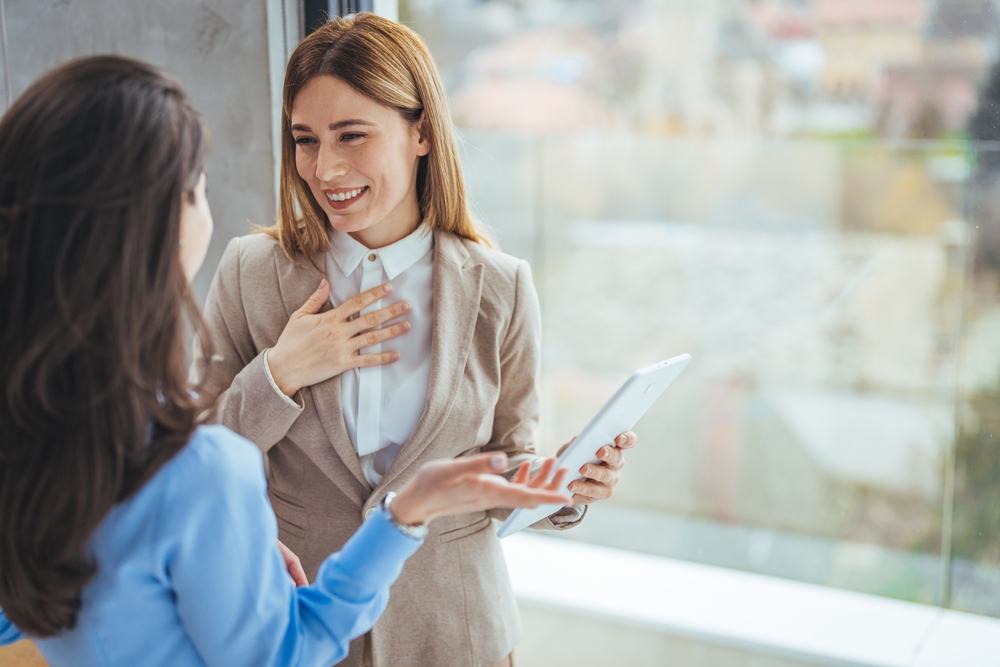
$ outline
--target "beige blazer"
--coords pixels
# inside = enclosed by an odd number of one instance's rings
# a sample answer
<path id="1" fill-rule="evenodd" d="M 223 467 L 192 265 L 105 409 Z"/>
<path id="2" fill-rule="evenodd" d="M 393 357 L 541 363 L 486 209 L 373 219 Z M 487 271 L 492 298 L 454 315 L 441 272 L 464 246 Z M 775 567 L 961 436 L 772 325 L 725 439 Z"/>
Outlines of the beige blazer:
<path id="1" fill-rule="evenodd" d="M 280 539 L 299 555 L 310 579 L 328 555 L 340 548 L 389 490 L 398 490 L 427 461 L 495 450 L 509 454 L 511 471 L 526 459 L 535 459 L 534 433 L 538 420 L 537 380 L 540 352 L 540 311 L 528 263 L 445 232 L 435 231 L 432 355 L 427 405 L 412 435 L 375 490 L 369 487 L 342 418 L 339 377 L 303 389 L 293 397 L 301 408 L 291 407 L 277 395 L 265 376 L 261 353 L 275 344 L 292 312 L 302 306 L 323 277 L 303 260 L 300 267 L 289 261 L 276 241 L 262 233 L 233 239 L 226 250 L 208 296 L 205 314 L 215 353 L 203 390 L 218 401 L 219 421 L 259 445 L 269 463 L 269 494 L 278 522 Z M 408 561 L 392 590 L 388 607 L 370 634 L 375 667 L 478 667 L 494 664 L 509 655 L 520 639 L 519 617 L 492 518 L 504 519 L 509 512 L 496 510 L 434 520 L 424 546 Z M 570 507 L 534 527 L 563 529 L 580 521 L 584 511 Z M 362 642 L 356 639 L 344 665 L 360 665 Z"/>

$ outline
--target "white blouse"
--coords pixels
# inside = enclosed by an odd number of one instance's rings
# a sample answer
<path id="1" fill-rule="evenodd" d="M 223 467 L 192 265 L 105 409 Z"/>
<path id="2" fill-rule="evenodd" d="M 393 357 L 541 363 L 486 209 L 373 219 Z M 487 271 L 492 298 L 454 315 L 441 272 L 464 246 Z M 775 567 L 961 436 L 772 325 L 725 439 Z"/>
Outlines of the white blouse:
<path id="1" fill-rule="evenodd" d="M 362 349 L 359 353 L 397 352 L 400 358 L 391 364 L 350 370 L 342 374 L 342 408 L 348 433 L 358 453 L 362 469 L 372 488 L 376 486 L 413 432 L 426 404 L 430 377 L 433 316 L 433 289 L 434 237 L 431 229 L 422 225 L 410 235 L 386 247 L 371 250 L 346 233 L 330 231 L 331 246 L 326 255 L 326 270 L 331 289 L 330 300 L 336 307 L 357 294 L 389 281 L 394 289 L 387 297 L 363 310 L 362 315 L 402 301 L 410 302 L 411 311 L 383 326 L 406 320 L 412 325 L 409 331 L 385 343 Z"/>

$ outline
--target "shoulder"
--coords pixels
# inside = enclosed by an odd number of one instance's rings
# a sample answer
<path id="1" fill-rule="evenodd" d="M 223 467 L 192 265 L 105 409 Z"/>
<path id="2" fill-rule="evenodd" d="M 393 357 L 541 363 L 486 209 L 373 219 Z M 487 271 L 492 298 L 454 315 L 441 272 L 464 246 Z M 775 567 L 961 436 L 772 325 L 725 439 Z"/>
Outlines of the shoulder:
<path id="1" fill-rule="evenodd" d="M 224 493 L 237 486 L 265 487 L 262 455 L 257 446 L 224 426 L 211 425 L 198 427 L 187 446 L 164 467 L 164 480 L 170 488 L 179 489 L 183 495 L 190 495 L 190 489 L 214 490 Z M 173 479 L 181 480 L 180 484 L 170 484 Z"/>
<path id="2" fill-rule="evenodd" d="M 520 268 L 529 266 L 526 261 L 507 254 L 501 251 L 467 239 L 462 238 L 460 241 L 475 263 L 482 263 L 490 271 L 505 276 L 511 280 L 515 279 Z"/>
<path id="3" fill-rule="evenodd" d="M 232 238 L 227 245 L 219 266 L 230 270 L 243 269 L 255 269 L 267 264 L 274 264 L 275 254 L 282 254 L 281 246 L 277 240 L 266 234 L 260 232 Z"/>
<path id="4" fill-rule="evenodd" d="M 220 290 L 219 300 L 230 306 L 237 305 L 242 312 L 254 311 L 253 315 L 258 322 L 272 314 L 284 326 L 288 316 L 284 299 L 291 298 L 292 310 L 302 305 L 319 282 L 315 269 L 303 260 L 300 264 L 295 264 L 288 258 L 277 240 L 262 232 L 234 238 L 229 242 L 218 267 L 216 278 Z M 209 301 L 214 300 L 210 293 Z"/>
<path id="5" fill-rule="evenodd" d="M 537 295 L 531 272 L 530 265 L 527 261 L 475 242 L 463 239 L 463 244 L 469 252 L 470 258 L 473 262 L 482 264 L 484 268 L 483 298 L 497 305 L 508 304 L 516 310 L 522 308 L 537 309 Z"/>
<path id="6" fill-rule="evenodd" d="M 497 332 L 510 332 L 510 326 L 516 322 L 532 325 L 524 330 L 540 330 L 540 313 L 539 302 L 528 262 L 489 247 L 446 232 L 438 237 L 445 246 L 440 254 L 464 266 L 464 273 L 474 267 L 482 272 L 482 286 L 479 303 L 479 316 L 497 321 Z M 501 334 L 502 339 L 507 334 Z"/>
<path id="7" fill-rule="evenodd" d="M 468 256 L 467 264 L 474 265 L 482 265 L 484 272 L 484 289 L 488 287 L 502 295 L 506 294 L 512 299 L 516 298 L 518 291 L 528 287 L 534 288 L 531 281 L 531 270 L 528 262 L 482 244 L 451 234 L 446 234 L 453 242 L 460 245 Z"/>
<path id="8" fill-rule="evenodd" d="M 145 517 L 151 524 L 150 540 L 152 545 L 154 566 L 166 577 L 173 577 L 179 570 L 174 570 L 209 550 L 227 549 L 234 531 L 244 532 L 260 525 L 262 508 L 266 507 L 266 481 L 260 449 L 223 426 L 200 426 L 184 448 L 160 470 L 153 480 L 158 488 L 149 489 L 144 500 L 136 498 L 149 512 Z"/>

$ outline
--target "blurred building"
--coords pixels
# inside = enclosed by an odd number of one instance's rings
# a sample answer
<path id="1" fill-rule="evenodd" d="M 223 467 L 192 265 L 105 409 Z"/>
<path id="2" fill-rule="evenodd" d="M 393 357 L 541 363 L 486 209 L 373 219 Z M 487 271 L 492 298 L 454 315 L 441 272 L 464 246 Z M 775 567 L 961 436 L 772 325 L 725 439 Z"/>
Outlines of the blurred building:
<path id="1" fill-rule="evenodd" d="M 948 0 L 937 4 L 924 29 L 919 60 L 914 63 L 896 63 L 887 65 L 881 75 L 875 97 L 879 110 L 879 129 L 881 134 L 892 137 L 905 136 L 921 139 L 939 138 L 946 132 L 962 131 L 977 107 L 977 93 L 992 62 L 996 59 L 999 23 L 996 7 L 990 0 Z"/>
<path id="2" fill-rule="evenodd" d="M 822 91 L 831 97 L 864 100 L 869 96 L 884 69 L 891 66 L 916 65 L 921 59 L 925 10 L 922 0 L 816 0 L 814 5 L 818 38 L 825 52 L 826 62 L 822 77 Z"/>
<path id="3" fill-rule="evenodd" d="M 655 134 L 709 136 L 780 136 L 857 133 L 895 137 L 936 138 L 962 129 L 977 105 L 977 89 L 998 53 L 998 14 L 993 0 L 727 0 L 617 0 L 569 3 L 565 0 L 458 0 L 444 5 L 436 0 L 409 0 L 418 28 L 445 57 L 438 58 L 452 94 L 456 119 L 462 126 L 529 131 L 571 131 L 590 127 L 634 129 Z"/>

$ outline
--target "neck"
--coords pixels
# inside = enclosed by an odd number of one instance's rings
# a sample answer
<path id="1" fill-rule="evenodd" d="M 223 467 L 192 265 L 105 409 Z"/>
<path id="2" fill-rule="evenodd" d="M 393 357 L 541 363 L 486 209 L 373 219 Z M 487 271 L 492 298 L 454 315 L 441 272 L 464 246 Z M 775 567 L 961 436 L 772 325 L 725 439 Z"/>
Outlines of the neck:
<path id="1" fill-rule="evenodd" d="M 363 229 L 349 233 L 355 240 L 370 249 L 378 249 L 392 244 L 404 238 L 416 230 L 422 221 L 417 198 L 415 174 L 408 195 L 381 221 Z"/>
<path id="2" fill-rule="evenodd" d="M 368 228 L 354 232 L 349 232 L 354 239 L 369 249 L 378 249 L 392 244 L 406 237 L 418 228 L 421 222 L 419 214 L 412 219 L 402 224 L 389 224 L 385 221 Z"/>

